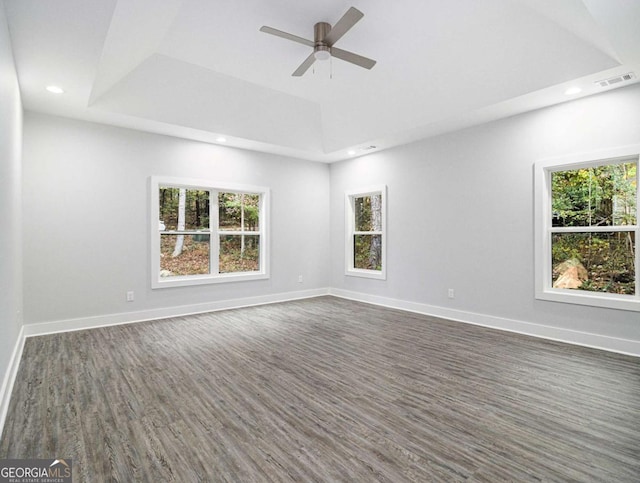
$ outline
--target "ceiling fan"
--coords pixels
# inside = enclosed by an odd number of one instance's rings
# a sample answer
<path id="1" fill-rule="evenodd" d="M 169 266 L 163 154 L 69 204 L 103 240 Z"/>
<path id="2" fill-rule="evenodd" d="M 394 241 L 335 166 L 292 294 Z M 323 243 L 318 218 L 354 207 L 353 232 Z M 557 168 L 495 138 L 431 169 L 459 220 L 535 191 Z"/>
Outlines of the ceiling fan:
<path id="1" fill-rule="evenodd" d="M 266 26 L 261 26 L 260 31 L 300 43 L 313 48 L 313 51 L 294 72 L 291 76 L 302 76 L 316 60 L 326 60 L 333 56 L 337 58 L 367 69 L 371 69 L 376 63 L 376 61 L 345 50 L 340 49 L 334 46 L 336 42 L 358 22 L 365 15 L 360 11 L 352 6 L 333 27 L 329 24 L 325 22 L 319 22 L 314 25 L 314 42 L 301 37 Z"/>

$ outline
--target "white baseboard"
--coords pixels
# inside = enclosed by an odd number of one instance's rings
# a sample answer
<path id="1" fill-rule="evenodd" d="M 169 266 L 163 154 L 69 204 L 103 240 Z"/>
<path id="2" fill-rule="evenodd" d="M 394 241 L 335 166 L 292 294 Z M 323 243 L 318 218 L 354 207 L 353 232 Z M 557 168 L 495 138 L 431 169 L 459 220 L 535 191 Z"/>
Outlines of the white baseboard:
<path id="1" fill-rule="evenodd" d="M 302 291 L 290 292 L 219 301 L 131 312 L 95 316 L 29 324 L 24 325 L 24 337 L 44 335 L 61 332 L 75 331 L 101 327 L 190 315 L 223 310 L 297 300 L 321 296 L 330 294 L 328 288 L 322 288 Z"/>
<path id="2" fill-rule="evenodd" d="M 463 311 L 413 302 L 406 301 L 339 289 L 329 288 L 329 294 L 338 297 L 421 314 L 512 332 L 576 345 L 599 349 L 633 356 L 640 357 L 640 341 L 624 339 L 554 327 L 528 322 Z"/>
<path id="3" fill-rule="evenodd" d="M 10 359 L 9 364 L 0 388 L 0 437 L 2 434 L 7 415 L 13 387 L 15 382 L 24 346 L 25 338 L 23 325 L 19 333 Z"/>

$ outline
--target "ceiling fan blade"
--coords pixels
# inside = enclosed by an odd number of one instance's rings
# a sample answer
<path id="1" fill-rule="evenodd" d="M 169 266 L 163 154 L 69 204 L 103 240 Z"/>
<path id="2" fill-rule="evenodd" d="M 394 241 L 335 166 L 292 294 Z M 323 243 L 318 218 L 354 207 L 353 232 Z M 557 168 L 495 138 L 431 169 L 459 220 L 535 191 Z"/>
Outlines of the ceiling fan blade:
<path id="1" fill-rule="evenodd" d="M 310 47 L 314 47 L 314 42 L 292 34 L 288 33 L 266 26 L 261 26 L 260 31 L 279 37 L 286 39 L 303 44 Z"/>
<path id="2" fill-rule="evenodd" d="M 336 42 L 350 29 L 365 15 L 362 12 L 352 6 L 333 27 L 325 37 L 324 41 L 331 47 Z"/>
<path id="3" fill-rule="evenodd" d="M 362 56 L 357 54 L 334 47 L 331 47 L 331 54 L 332 56 L 340 59 L 354 64 L 367 69 L 371 69 L 376 63 L 376 61 Z"/>
<path id="4" fill-rule="evenodd" d="M 292 75 L 293 76 L 302 76 L 309 68 L 315 61 L 316 59 L 313 52 L 303 61 L 303 62 L 296 70 Z"/>

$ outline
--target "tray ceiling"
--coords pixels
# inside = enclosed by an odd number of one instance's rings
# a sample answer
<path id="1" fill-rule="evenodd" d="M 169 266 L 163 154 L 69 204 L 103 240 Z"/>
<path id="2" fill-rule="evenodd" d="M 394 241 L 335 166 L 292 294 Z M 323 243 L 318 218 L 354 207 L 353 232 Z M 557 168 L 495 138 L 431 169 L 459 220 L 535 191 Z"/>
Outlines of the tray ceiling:
<path id="1" fill-rule="evenodd" d="M 640 2 L 613 0 L 408 0 L 390 3 L 382 0 L 303 2 L 291 0 L 162 0 L 55 0 L 4 0 L 25 108 L 72 117 L 211 142 L 224 135 L 228 145 L 326 162 L 347 158 L 346 152 L 375 144 L 380 149 L 568 100 L 563 91 L 577 84 L 585 96 L 604 91 L 594 81 L 632 71 L 640 75 Z M 340 47 L 377 60 L 376 66 L 369 71 L 338 60 L 318 62 L 301 78 L 290 75 L 311 51 L 308 47 L 259 32 L 264 24 L 311 39 L 315 22 L 335 23 L 351 5 L 366 14 L 340 41 Z M 66 93 L 55 97 L 43 89 L 50 84 L 60 85 Z"/>

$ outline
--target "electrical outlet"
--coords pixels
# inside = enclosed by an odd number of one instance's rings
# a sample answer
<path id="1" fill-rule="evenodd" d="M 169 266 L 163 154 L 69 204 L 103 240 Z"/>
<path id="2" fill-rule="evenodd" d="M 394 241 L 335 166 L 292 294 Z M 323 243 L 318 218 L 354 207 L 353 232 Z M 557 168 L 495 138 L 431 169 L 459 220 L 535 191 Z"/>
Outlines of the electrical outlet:
<path id="1" fill-rule="evenodd" d="M 134 292 L 132 291 L 128 291 L 126 294 L 126 298 L 127 302 L 130 302 L 134 301 Z"/>
<path id="2" fill-rule="evenodd" d="M 454 289 L 450 288 L 449 290 L 448 288 L 448 298 L 452 299 L 456 296 L 455 295 Z"/>
<path id="3" fill-rule="evenodd" d="M 304 276 L 300 275 L 298 277 L 298 283 L 303 283 L 303 277 Z"/>

